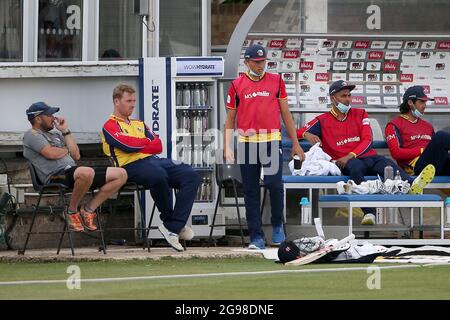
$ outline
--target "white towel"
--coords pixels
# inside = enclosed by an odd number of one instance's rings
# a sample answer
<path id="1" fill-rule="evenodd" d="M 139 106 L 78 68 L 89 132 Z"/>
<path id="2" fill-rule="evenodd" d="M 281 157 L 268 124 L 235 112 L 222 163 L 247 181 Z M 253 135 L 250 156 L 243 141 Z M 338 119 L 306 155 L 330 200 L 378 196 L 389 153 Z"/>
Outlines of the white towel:
<path id="1" fill-rule="evenodd" d="M 333 159 L 321 149 L 320 143 L 316 143 L 309 151 L 305 153 L 305 159 L 300 170 L 294 170 L 294 159 L 289 164 L 289 169 L 293 175 L 308 176 L 325 176 L 330 175 L 337 176 L 341 175 L 341 171 L 334 163 L 329 160 Z"/>

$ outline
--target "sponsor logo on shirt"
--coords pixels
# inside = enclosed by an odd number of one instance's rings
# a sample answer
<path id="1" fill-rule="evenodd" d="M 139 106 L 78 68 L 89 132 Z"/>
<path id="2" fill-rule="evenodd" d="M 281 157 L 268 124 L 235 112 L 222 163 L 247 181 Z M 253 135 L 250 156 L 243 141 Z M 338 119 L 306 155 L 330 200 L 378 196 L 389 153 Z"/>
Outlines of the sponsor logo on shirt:
<path id="1" fill-rule="evenodd" d="M 266 91 L 257 91 L 259 92 L 255 92 L 248 94 L 247 94 L 243 97 L 246 99 L 252 99 L 258 97 L 269 97 L 270 95 L 270 93 Z"/>
<path id="2" fill-rule="evenodd" d="M 353 137 L 346 139 L 342 140 L 338 142 L 337 141 L 337 146 L 342 146 L 348 143 L 357 142 L 358 142 L 362 139 L 358 136 L 354 137 Z"/>
<path id="3" fill-rule="evenodd" d="M 429 135 L 425 135 L 417 134 L 419 135 L 414 135 L 410 137 L 411 141 L 418 140 L 431 140 L 431 136 Z"/>
<path id="4" fill-rule="evenodd" d="M 395 139 L 395 134 L 390 134 L 392 135 L 388 135 L 386 138 L 387 143 L 388 142 L 394 139 Z"/>

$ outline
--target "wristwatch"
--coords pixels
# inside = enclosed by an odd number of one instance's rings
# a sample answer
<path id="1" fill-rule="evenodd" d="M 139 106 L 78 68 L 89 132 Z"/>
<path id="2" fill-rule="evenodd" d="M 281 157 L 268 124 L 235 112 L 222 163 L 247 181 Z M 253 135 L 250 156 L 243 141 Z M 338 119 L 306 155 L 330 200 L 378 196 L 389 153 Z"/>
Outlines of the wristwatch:
<path id="1" fill-rule="evenodd" d="M 62 136 L 65 136 L 71 134 L 71 132 L 72 131 L 68 130 L 67 131 L 62 133 Z"/>

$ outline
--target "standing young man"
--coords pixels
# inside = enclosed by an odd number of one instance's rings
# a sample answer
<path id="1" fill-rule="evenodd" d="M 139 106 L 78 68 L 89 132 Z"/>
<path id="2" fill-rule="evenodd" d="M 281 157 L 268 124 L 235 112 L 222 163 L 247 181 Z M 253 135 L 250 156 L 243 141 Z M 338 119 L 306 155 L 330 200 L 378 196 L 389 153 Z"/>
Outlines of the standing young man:
<path id="1" fill-rule="evenodd" d="M 105 154 L 113 158 L 117 166 L 123 167 L 128 172 L 128 180 L 144 186 L 149 189 L 158 209 L 161 213 L 160 217 L 163 223 L 158 227 L 160 232 L 171 246 L 178 251 L 185 251 L 179 240 L 190 240 L 194 237 L 192 229 L 185 225 L 190 215 L 200 181 L 200 177 L 188 164 L 178 163 L 166 158 L 160 158 L 156 155 L 162 153 L 162 143 L 158 136 L 151 132 L 143 121 L 130 118 L 135 107 L 136 101 L 135 88 L 122 84 L 115 87 L 113 91 L 114 112 L 103 126 L 103 149 Z M 172 205 L 171 188 L 178 189 L 175 206 Z"/>
<path id="2" fill-rule="evenodd" d="M 242 174 L 247 222 L 251 241 L 249 248 L 258 249 L 265 249 L 265 242 L 262 227 L 262 219 L 260 209 L 260 185 L 261 167 L 264 167 L 264 184 L 270 193 L 271 206 L 272 244 L 279 244 L 285 240 L 283 221 L 284 192 L 282 180 L 281 125 L 280 120 L 281 116 L 293 145 L 292 150 L 292 155 L 297 155 L 304 159 L 304 154 L 297 140 L 294 122 L 288 107 L 286 90 L 284 82 L 280 75 L 265 72 L 267 56 L 265 48 L 259 45 L 253 45 L 245 51 L 245 63 L 248 68 L 246 73 L 233 81 L 229 90 L 227 104 L 227 116 L 225 124 L 224 156 L 227 162 L 233 163 L 235 160 L 233 144 L 233 138 L 236 119 L 238 132 L 238 160 Z"/>
<path id="3" fill-rule="evenodd" d="M 106 168 L 93 168 L 82 166 L 77 166 L 75 162 L 80 159 L 80 152 L 77 144 L 68 126 L 68 120 L 53 115 L 61 109 L 49 106 L 43 102 L 38 102 L 31 105 L 26 111 L 27 116 L 33 128 L 26 132 L 23 139 L 24 155 L 33 165 L 39 178 L 42 183 L 58 182 L 64 184 L 73 189 L 68 208 L 68 222 L 70 230 L 77 232 L 81 232 L 85 230 L 94 231 L 98 229 L 94 223 L 95 211 L 99 205 L 120 189 L 127 179 L 127 175 L 125 169 L 110 167 Z M 78 207 L 84 195 L 93 187 L 101 189 L 86 206 Z M 52 131 L 56 128 L 60 132 Z"/>
<path id="4" fill-rule="evenodd" d="M 356 87 L 340 80 L 330 85 L 329 92 L 332 106 L 330 111 L 315 118 L 302 128 L 297 131 L 298 138 L 307 140 L 312 144 L 321 143 L 323 150 L 335 160 L 342 173 L 349 176 L 357 185 L 365 180 L 364 175 L 377 175 L 384 176 L 384 168 L 392 165 L 394 172 L 399 171 L 403 180 L 408 181 L 411 185 L 410 193 L 417 194 L 422 193 L 423 189 L 434 177 L 435 170 L 433 166 L 426 167 L 415 180 L 391 160 L 377 154 L 372 145 L 372 133 L 367 112 L 363 109 L 352 108 L 350 104 L 351 91 Z M 371 225 L 375 224 L 374 208 L 363 208 L 365 215 L 362 221 L 362 225 Z"/>

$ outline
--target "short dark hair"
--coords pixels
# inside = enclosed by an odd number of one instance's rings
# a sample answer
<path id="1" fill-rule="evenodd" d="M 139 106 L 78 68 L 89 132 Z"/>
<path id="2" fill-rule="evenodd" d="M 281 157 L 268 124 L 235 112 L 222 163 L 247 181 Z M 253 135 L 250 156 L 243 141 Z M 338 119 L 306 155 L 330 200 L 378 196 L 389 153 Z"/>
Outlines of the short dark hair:
<path id="1" fill-rule="evenodd" d="M 406 114 L 411 111 L 411 108 L 408 103 L 409 100 L 412 100 L 413 104 L 414 103 L 418 100 L 416 99 L 408 99 L 408 100 L 402 102 L 402 103 L 399 107 L 400 113 L 402 114 Z"/>

